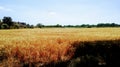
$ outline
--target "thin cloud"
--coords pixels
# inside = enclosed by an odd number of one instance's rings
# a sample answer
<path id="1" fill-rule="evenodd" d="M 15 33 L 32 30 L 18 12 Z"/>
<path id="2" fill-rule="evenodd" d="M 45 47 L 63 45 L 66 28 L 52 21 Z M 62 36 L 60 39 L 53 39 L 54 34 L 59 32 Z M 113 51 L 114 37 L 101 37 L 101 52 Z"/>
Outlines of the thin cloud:
<path id="1" fill-rule="evenodd" d="M 0 11 L 14 11 L 12 9 L 1 6 L 0 7 Z"/>
<path id="2" fill-rule="evenodd" d="M 56 12 L 50 12 L 47 14 L 52 15 L 56 15 Z"/>

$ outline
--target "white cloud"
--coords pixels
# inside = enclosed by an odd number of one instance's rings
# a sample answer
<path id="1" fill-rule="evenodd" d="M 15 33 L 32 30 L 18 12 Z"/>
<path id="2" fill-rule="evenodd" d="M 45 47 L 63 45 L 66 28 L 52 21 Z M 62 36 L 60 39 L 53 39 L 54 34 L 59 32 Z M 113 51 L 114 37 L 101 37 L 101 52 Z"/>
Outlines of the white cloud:
<path id="1" fill-rule="evenodd" d="M 50 15 L 56 15 L 56 12 L 49 12 Z"/>
<path id="2" fill-rule="evenodd" d="M 0 10 L 3 11 L 12 11 L 14 10 L 1 6 L 0 5 Z"/>
<path id="3" fill-rule="evenodd" d="M 54 11 L 48 12 L 50 11 L 44 11 L 46 12 L 42 12 L 45 17 L 48 18 L 53 18 L 59 15 L 57 12 L 52 12 Z"/>

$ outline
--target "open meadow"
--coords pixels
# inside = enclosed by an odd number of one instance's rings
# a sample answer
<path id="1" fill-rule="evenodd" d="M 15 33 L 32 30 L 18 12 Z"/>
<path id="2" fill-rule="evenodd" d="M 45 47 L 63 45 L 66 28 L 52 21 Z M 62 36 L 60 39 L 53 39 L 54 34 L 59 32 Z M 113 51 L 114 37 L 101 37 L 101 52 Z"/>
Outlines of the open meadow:
<path id="1" fill-rule="evenodd" d="M 76 45 L 74 44 L 73 46 L 73 43 L 78 42 L 86 42 L 103 41 L 107 41 L 112 40 L 110 41 L 119 40 L 117 44 L 120 45 L 119 43 L 120 39 L 120 28 L 40 28 L 36 28 L 34 29 L 16 29 L 4 30 L 0 30 L 0 66 L 3 67 L 24 67 L 25 65 L 29 67 L 33 65 L 36 67 L 40 67 L 41 66 L 46 65 L 53 62 L 54 63 L 68 61 L 74 56 L 76 49 Z"/>

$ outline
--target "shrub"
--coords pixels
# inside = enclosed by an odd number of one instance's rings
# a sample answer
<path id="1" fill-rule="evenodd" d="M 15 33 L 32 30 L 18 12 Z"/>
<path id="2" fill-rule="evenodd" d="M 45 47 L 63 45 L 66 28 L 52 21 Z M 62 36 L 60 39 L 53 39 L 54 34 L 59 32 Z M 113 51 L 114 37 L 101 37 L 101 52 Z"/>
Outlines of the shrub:
<path id="1" fill-rule="evenodd" d="M 9 29 L 9 26 L 6 24 L 2 24 L 1 27 L 1 29 Z"/>

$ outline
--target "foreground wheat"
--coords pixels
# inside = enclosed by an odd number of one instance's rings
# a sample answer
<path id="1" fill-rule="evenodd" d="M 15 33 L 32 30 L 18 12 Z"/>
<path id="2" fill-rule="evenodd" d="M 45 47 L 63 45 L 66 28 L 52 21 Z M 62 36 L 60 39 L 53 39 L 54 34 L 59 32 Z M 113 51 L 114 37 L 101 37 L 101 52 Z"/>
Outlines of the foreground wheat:
<path id="1" fill-rule="evenodd" d="M 11 66 L 15 64 L 13 63 L 18 63 L 18 66 L 20 62 L 27 63 L 41 63 L 41 64 L 53 62 L 65 61 L 70 59 L 73 55 L 74 51 L 74 49 L 70 44 L 74 42 L 75 41 L 86 41 L 103 40 L 109 40 L 120 39 L 120 28 L 44 28 L 46 29 L 42 28 L 44 29 L 22 29 L 4 30 L 0 30 L 0 49 L 1 53 L 0 54 L 2 62 L 2 65 L 5 65 L 3 64 L 13 67 Z M 7 58 L 7 60 L 5 59 L 2 60 L 2 58 Z"/>

